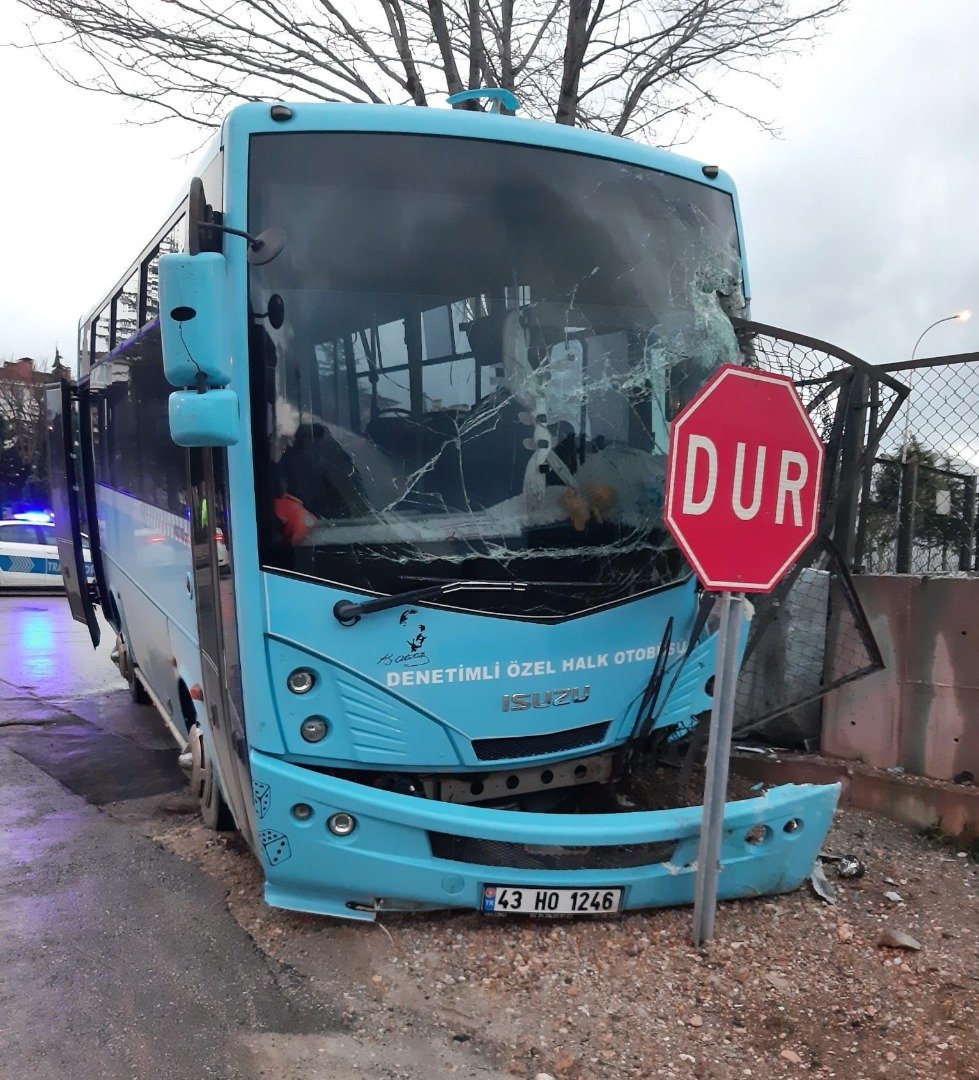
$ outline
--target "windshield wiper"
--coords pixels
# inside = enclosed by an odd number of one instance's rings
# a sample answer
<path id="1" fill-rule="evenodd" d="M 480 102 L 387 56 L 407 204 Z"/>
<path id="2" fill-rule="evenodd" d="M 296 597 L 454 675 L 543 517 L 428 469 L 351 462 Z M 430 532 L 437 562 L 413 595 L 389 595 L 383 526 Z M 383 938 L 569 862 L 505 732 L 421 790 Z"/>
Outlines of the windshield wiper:
<path id="1" fill-rule="evenodd" d="M 333 608 L 334 617 L 344 626 L 355 625 L 363 615 L 418 601 L 422 601 L 459 591 L 493 591 L 524 592 L 529 588 L 545 584 L 553 586 L 596 587 L 595 582 L 554 582 L 457 580 L 440 583 L 359 603 L 346 600 L 338 601 Z"/>

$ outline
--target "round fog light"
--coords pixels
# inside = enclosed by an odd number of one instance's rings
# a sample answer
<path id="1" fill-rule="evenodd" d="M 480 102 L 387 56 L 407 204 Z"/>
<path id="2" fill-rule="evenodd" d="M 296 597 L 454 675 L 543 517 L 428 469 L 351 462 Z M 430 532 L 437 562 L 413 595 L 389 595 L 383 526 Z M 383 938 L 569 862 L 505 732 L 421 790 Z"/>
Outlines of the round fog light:
<path id="1" fill-rule="evenodd" d="M 314 672 L 307 668 L 299 668 L 290 673 L 287 679 L 287 685 L 290 691 L 296 694 L 304 694 L 309 692 L 313 688 L 315 681 L 315 677 Z"/>
<path id="2" fill-rule="evenodd" d="M 354 829 L 356 825 L 356 819 L 350 814 L 345 812 L 341 812 L 331 816 L 328 821 L 328 827 L 331 832 L 339 836 L 345 836 L 350 834 Z"/>
<path id="3" fill-rule="evenodd" d="M 312 716 L 305 719 L 300 726 L 300 733 L 303 739 L 308 742 L 315 743 L 323 740 L 327 733 L 328 727 L 327 722 L 323 717 L 317 716 Z"/>
<path id="4" fill-rule="evenodd" d="M 296 803 L 291 810 L 292 814 L 298 821 L 305 821 L 310 819 L 313 814 L 313 809 L 309 804 L 303 803 Z"/>

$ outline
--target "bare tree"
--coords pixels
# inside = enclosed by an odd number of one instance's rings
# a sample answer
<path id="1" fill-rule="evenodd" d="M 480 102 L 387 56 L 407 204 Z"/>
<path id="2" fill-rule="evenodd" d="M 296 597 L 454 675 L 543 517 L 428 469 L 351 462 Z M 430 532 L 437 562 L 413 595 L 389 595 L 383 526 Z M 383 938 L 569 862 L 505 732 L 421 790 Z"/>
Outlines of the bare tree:
<path id="1" fill-rule="evenodd" d="M 30 359 L 0 363 L 0 502 L 22 498 L 46 498 L 48 485 L 47 430 L 45 404 L 46 389 L 68 374 L 56 350 L 55 363 L 49 372 L 47 362 L 36 363 Z"/>
<path id="2" fill-rule="evenodd" d="M 18 0 L 41 19 L 31 27 L 33 40 L 60 75 L 73 84 L 152 104 L 155 119 L 170 115 L 214 127 L 232 104 L 245 100 L 291 99 L 428 104 L 433 94 L 499 86 L 517 93 L 525 112 L 538 118 L 671 144 L 689 120 L 718 105 L 750 115 L 721 95 L 725 76 L 735 72 L 763 76 L 763 62 L 773 54 L 796 51 L 811 41 L 828 17 L 843 8 L 845 0 L 240 0 Z M 73 49 L 77 55 L 65 60 L 63 49 Z"/>

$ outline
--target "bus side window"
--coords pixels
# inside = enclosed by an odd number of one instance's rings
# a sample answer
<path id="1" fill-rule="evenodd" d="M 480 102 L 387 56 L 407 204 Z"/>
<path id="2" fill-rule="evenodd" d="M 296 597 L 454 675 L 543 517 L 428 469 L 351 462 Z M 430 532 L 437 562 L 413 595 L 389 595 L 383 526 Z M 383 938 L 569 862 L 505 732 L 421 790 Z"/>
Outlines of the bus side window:
<path id="1" fill-rule="evenodd" d="M 139 300 L 139 287 L 140 273 L 137 268 L 115 298 L 115 341 L 117 345 L 127 341 L 134 336 L 139 328 L 138 314 Z"/>
<path id="2" fill-rule="evenodd" d="M 110 310 L 107 306 L 92 323 L 92 361 L 96 361 L 106 355 L 111 350 L 110 321 Z"/>
<path id="3" fill-rule="evenodd" d="M 161 240 L 156 250 L 151 253 L 144 262 L 145 270 L 145 297 L 143 305 L 144 311 L 144 324 L 159 317 L 159 255 L 183 251 L 186 229 L 185 218 L 181 217 Z"/>
<path id="4" fill-rule="evenodd" d="M 91 357 L 89 353 L 89 344 L 91 327 L 89 323 L 85 323 L 80 327 L 79 336 L 79 355 L 80 373 L 84 372 L 91 365 Z"/>
<path id="5" fill-rule="evenodd" d="M 143 308 L 143 324 L 147 323 L 157 318 L 159 314 L 159 247 L 144 261 L 145 273 L 145 288 Z"/>
<path id="6" fill-rule="evenodd" d="M 93 379 L 93 438 L 97 479 L 115 489 L 182 518 L 188 503 L 186 487 L 185 451 L 173 443 L 169 433 L 168 404 L 170 389 L 163 372 L 160 330 L 157 326 L 137 340 L 132 340 L 117 353 L 111 364 L 96 369 Z"/>
<path id="7" fill-rule="evenodd" d="M 186 225 L 185 220 L 182 216 L 161 240 L 159 248 L 161 254 L 174 253 L 182 251 L 185 246 Z"/>

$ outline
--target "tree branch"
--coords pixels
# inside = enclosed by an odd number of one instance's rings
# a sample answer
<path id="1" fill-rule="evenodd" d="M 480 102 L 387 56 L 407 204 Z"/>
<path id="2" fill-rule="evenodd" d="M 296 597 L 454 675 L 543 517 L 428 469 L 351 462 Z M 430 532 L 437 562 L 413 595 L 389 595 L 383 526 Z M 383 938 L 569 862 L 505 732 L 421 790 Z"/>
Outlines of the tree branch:
<path id="1" fill-rule="evenodd" d="M 443 80 L 450 93 L 481 86 L 503 86 L 517 93 L 527 115 L 627 135 L 676 140 L 689 121 L 715 108 L 733 109 L 764 127 L 766 122 L 722 95 L 722 78 L 735 71 L 764 77 L 771 56 L 794 52 L 811 43 L 827 21 L 844 6 L 840 0 L 731 0 L 553 0 L 518 3 L 514 0 L 17 0 L 23 9 L 60 28 L 58 35 L 32 30 L 29 41 L 67 83 L 142 103 L 156 122 L 169 117 L 213 127 L 235 102 L 288 97 L 326 101 L 428 103 L 426 86 Z"/>

